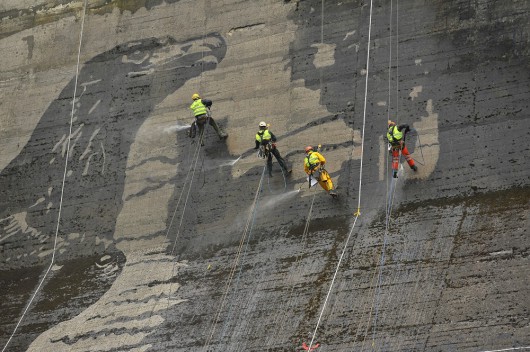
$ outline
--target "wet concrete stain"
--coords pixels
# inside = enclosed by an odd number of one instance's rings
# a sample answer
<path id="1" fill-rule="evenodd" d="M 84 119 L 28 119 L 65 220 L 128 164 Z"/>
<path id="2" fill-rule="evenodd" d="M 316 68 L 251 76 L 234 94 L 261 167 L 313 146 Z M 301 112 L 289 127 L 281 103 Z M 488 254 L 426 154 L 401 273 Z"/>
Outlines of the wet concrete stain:
<path id="1" fill-rule="evenodd" d="M 398 351 L 460 350 L 473 352 L 489 346 L 519 346 L 529 342 L 524 330 L 527 313 L 527 273 L 528 173 L 523 155 L 529 147 L 521 142 L 528 132 L 527 118 L 520 111 L 527 111 L 527 50 L 520 44 L 528 33 L 514 31 L 501 15 L 506 11 L 520 29 L 525 12 L 517 12 L 515 2 L 459 2 L 435 1 L 418 7 L 416 2 L 402 3 L 401 13 L 406 15 L 400 50 L 404 54 L 400 75 L 400 117 L 411 124 L 424 114 L 426 104 L 431 98 L 439 118 L 441 158 L 433 174 L 422 180 L 400 177 L 383 274 L 380 316 L 376 349 Z M 308 199 L 300 197 L 257 220 L 241 270 L 240 282 L 231 293 L 211 349 L 293 351 L 312 331 L 349 224 L 356 200 L 352 195 L 335 204 L 319 198 L 306 242 L 301 244 Z M 175 282 L 183 285 L 178 294 L 187 301 L 166 309 L 163 324 L 153 331 L 146 328 L 144 343 L 154 350 L 198 350 L 203 346 L 222 295 L 241 234 L 240 215 L 244 220 L 262 170 L 258 165 L 234 180 L 229 167 L 208 170 L 200 168 L 177 246 L 178 258 L 190 260 L 178 276 L 167 280 L 150 280 L 149 287 Z M 297 2 L 290 17 L 299 26 L 288 57 L 293 83 L 303 79 L 305 88 L 320 90 L 321 102 L 331 114 L 288 132 L 292 135 L 340 119 L 348 126 L 359 128 L 362 93 L 368 6 L 365 1 L 343 1 L 339 4 L 314 0 Z M 369 104 L 367 135 L 363 213 L 368 218 L 350 245 L 336 289 L 318 337 L 328 351 L 357 350 L 368 347 L 373 329 L 368 311 L 374 299 L 373 282 L 384 229 L 384 183 L 375 181 L 379 173 L 373 165 L 379 151 L 374 147 L 387 113 Z M 373 63 L 369 89 L 374 101 L 385 101 L 387 72 L 382 57 L 389 57 L 385 46 L 387 6 L 377 6 L 374 32 Z M 234 155 L 208 130 L 207 145 L 202 151 L 205 163 Z M 359 160 L 343 162 L 340 171 L 346 195 L 355 193 Z M 185 187 L 180 183 L 188 169 L 179 167 L 169 208 L 170 215 Z M 321 42 L 336 49 L 332 60 L 314 59 L 321 54 Z M 174 159 L 161 157 L 160 161 L 189 166 L 190 161 L 184 152 Z M 488 21 L 474 27 L 476 32 L 464 27 L 481 19 L 482 6 L 488 6 Z M 189 143 L 179 131 L 177 141 L 179 150 L 190 150 Z M 291 286 L 294 294 L 287 310 L 283 304 Z M 486 53 L 489 39 L 495 42 L 500 38 L 491 53 Z M 167 220 L 171 243 L 177 231 Z M 127 329 L 107 329 L 107 333 L 127 334 Z M 322 2 L 325 6 L 324 28 L 320 28 Z M 423 89 L 412 99 L 409 92 L 420 85 Z M 347 149 L 354 143 L 340 143 L 332 147 Z M 160 186 L 155 184 L 137 194 L 146 194 Z M 129 2 L 133 9 L 148 2 Z M 299 151 L 287 155 L 299 161 Z M 64 338 L 64 343 L 75 343 L 77 338 Z M 484 56 L 469 52 L 480 48 Z M 297 180 L 290 180 L 288 186 L 293 187 Z M 206 226 L 219 221 L 214 228 Z"/>

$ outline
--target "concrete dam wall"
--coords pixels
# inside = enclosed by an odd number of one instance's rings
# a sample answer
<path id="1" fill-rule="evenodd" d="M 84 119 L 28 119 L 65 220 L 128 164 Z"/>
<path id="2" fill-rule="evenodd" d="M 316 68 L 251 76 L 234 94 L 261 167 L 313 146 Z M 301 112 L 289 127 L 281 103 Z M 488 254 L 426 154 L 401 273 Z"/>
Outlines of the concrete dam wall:
<path id="1" fill-rule="evenodd" d="M 530 349 L 529 227 L 530 199 L 530 41 L 530 1 L 524 0 L 384 0 L 300 0 L 142 0 L 121 1 L 105 0 L 6 1 L 0 5 L 0 272 L 0 347 L 2 351 L 423 351 L 521 351 Z M 339 197 L 334 199 L 318 186 L 309 188 L 304 169 L 304 147 L 320 145 Z M 229 136 L 220 140 L 212 127 L 205 126 L 204 146 L 186 133 L 194 118 L 189 107 L 193 92 L 213 101 L 211 115 Z M 388 119 L 411 126 L 405 142 L 419 170 L 413 171 L 401 157 L 397 178 L 393 178 L 386 137 Z M 284 173 L 273 158 L 272 178 L 253 148 L 259 121 L 265 121 L 277 138 L 276 146 L 293 172 Z"/>

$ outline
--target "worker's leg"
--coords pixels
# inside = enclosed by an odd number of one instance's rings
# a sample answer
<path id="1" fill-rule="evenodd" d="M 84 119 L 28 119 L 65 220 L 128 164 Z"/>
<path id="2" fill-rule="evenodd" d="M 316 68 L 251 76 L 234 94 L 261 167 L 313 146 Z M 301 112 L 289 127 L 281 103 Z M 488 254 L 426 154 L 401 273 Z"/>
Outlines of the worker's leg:
<path id="1" fill-rule="evenodd" d="M 193 122 L 187 132 L 188 137 L 193 138 L 195 138 L 197 131 L 197 126 L 196 121 L 193 121 Z"/>
<path id="2" fill-rule="evenodd" d="M 285 160 L 282 158 L 280 153 L 277 148 L 273 147 L 272 147 L 271 151 L 273 155 L 274 155 L 280 166 L 286 173 L 287 171 L 287 166 Z"/>
<path id="3" fill-rule="evenodd" d="M 325 182 L 326 187 L 322 187 L 328 191 L 334 190 L 334 188 L 332 180 L 329 174 L 326 170 L 321 170 L 321 175 L 320 179 L 324 184 Z"/>
<path id="4" fill-rule="evenodd" d="M 201 120 L 197 120 L 197 124 L 199 137 L 199 141 L 202 146 L 204 146 L 204 139 L 205 123 L 200 121 Z"/>
<path id="5" fill-rule="evenodd" d="M 402 153 L 411 169 L 416 170 L 415 164 L 413 159 L 410 155 L 406 146 L 403 146 L 401 153 Z"/>
<path id="6" fill-rule="evenodd" d="M 219 127 L 215 121 L 212 117 L 209 117 L 209 123 L 214 129 L 218 135 L 220 139 L 226 138 L 227 136 L 227 134 L 219 128 Z"/>
<path id="7" fill-rule="evenodd" d="M 399 155 L 400 151 L 399 147 L 392 147 L 392 167 L 393 177 L 396 178 L 397 178 L 397 174 L 399 165 Z"/>

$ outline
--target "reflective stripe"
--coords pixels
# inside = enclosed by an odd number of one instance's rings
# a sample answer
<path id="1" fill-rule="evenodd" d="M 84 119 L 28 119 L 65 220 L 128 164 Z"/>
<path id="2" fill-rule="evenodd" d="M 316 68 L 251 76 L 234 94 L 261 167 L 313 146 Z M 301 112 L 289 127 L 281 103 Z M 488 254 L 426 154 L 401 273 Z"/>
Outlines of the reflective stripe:
<path id="1" fill-rule="evenodd" d="M 201 99 L 197 99 L 191 104 L 190 108 L 193 112 L 195 117 L 196 116 L 203 115 L 207 113 L 207 109 L 205 105 L 203 104 Z"/>

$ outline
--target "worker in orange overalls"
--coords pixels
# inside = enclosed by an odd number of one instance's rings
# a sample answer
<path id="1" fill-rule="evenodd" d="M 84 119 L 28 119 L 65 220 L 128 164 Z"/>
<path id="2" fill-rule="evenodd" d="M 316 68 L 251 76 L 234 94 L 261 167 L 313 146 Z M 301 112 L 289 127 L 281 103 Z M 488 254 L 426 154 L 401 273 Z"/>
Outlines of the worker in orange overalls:
<path id="1" fill-rule="evenodd" d="M 405 145 L 405 139 L 406 133 L 410 131 L 410 127 L 406 124 L 404 124 L 397 126 L 395 122 L 388 120 L 388 124 L 387 139 L 391 147 L 392 157 L 392 162 L 393 178 L 397 178 L 398 169 L 399 165 L 399 158 L 400 152 L 405 158 L 408 164 L 412 170 L 416 171 L 418 169 L 409 153 L 407 148 Z"/>
<path id="2" fill-rule="evenodd" d="M 328 192 L 334 198 L 338 196 L 338 195 L 334 189 L 332 180 L 328 172 L 324 168 L 326 160 L 319 152 L 314 150 L 312 146 L 307 146 L 305 149 L 306 156 L 304 160 L 304 168 L 305 172 L 309 175 L 309 181 L 312 178 L 318 181 L 322 188 Z M 311 187 L 311 181 L 310 184 Z"/>

